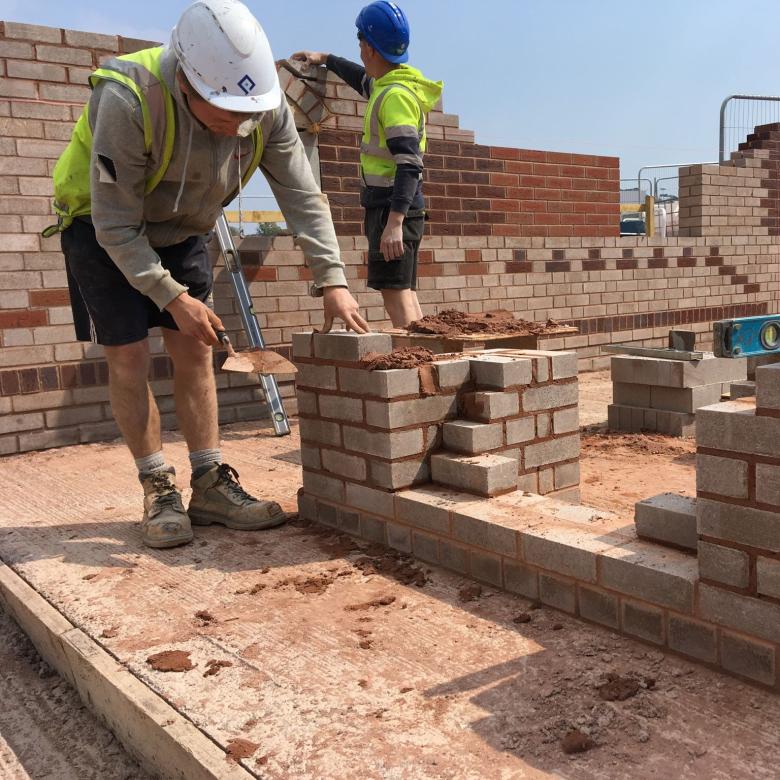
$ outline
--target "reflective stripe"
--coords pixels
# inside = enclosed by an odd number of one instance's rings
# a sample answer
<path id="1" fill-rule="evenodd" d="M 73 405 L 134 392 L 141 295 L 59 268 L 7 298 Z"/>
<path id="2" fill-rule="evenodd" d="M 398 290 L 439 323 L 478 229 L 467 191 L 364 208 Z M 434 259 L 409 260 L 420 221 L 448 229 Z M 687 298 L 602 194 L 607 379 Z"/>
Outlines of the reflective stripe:
<path id="1" fill-rule="evenodd" d="M 396 165 L 405 164 L 409 164 L 421 167 L 423 166 L 423 160 L 421 156 L 412 154 L 397 154 L 392 156 Z"/>
<path id="2" fill-rule="evenodd" d="M 393 155 L 387 147 L 381 147 L 377 145 L 366 142 L 361 142 L 360 151 L 365 154 L 389 160 L 394 160 Z"/>
<path id="3" fill-rule="evenodd" d="M 420 130 L 410 125 L 400 125 L 397 126 L 385 128 L 385 136 L 387 139 L 401 137 L 405 137 L 420 138 Z"/>
<path id="4" fill-rule="evenodd" d="M 383 187 L 393 187 L 395 180 L 395 176 L 389 176 L 391 177 L 369 174 L 363 173 L 363 179 L 366 184 L 370 186 Z"/>

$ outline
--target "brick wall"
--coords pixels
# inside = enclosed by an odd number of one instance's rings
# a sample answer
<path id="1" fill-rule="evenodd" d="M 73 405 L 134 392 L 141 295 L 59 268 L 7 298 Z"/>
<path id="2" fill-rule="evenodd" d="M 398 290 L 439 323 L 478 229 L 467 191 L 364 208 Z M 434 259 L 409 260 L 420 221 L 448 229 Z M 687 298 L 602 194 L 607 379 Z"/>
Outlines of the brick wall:
<path id="1" fill-rule="evenodd" d="M 607 366 L 599 346 L 629 340 L 649 345 L 663 345 L 669 328 L 681 324 L 700 332 L 704 346 L 713 319 L 766 312 L 778 308 L 777 240 L 766 225 L 759 235 L 740 224 L 722 236 L 703 231 L 704 224 L 687 226 L 695 236 L 667 239 L 617 238 L 617 160 L 479 146 L 453 115 L 436 110 L 431 117 L 428 191 L 434 217 L 420 254 L 419 295 L 426 314 L 449 306 L 476 312 L 503 306 L 528 319 L 554 318 L 576 324 L 582 332 L 551 346 L 578 350 L 581 370 Z M 0 454 L 103 438 L 116 434 L 110 414 L 102 348 L 73 341 L 63 262 L 57 238 L 42 239 L 38 231 L 51 221 L 51 171 L 88 93 L 84 78 L 105 57 L 150 45 L 133 39 L 5 22 L 0 30 L 0 415 Z M 339 240 L 351 287 L 373 327 L 387 326 L 379 295 L 365 288 L 365 239 L 361 237 L 356 197 L 356 139 L 362 107 L 350 89 L 330 78 L 325 85 L 327 101 L 309 97 L 298 79 L 288 80 L 288 92 L 303 130 L 312 130 L 323 169 L 320 173 L 341 233 Z M 240 245 L 256 310 L 268 344 L 287 346 L 293 333 L 322 324 L 321 302 L 308 297 L 310 274 L 291 236 L 246 238 Z M 222 421 L 257 418 L 266 415 L 258 385 L 240 375 L 218 375 Z M 152 336 L 154 389 L 160 399 L 164 426 L 174 427 L 171 369 L 159 336 Z M 240 321 L 221 264 L 216 273 L 216 309 L 240 344 Z M 689 187 L 715 187 L 715 198 L 743 197 L 721 181 L 700 180 Z M 601 224 L 608 212 L 587 211 L 591 206 L 615 208 L 613 225 Z M 759 159 L 744 158 L 733 170 L 758 170 Z M 281 386 L 291 412 L 296 410 L 290 383 Z M 610 235 L 578 235 L 584 228 L 609 229 Z M 344 176 L 326 172 L 328 162 L 343 165 Z M 504 222 L 484 221 L 492 213 L 504 215 Z M 571 231 L 565 236 L 554 235 L 562 226 Z M 765 199 L 776 196 L 767 185 Z"/>

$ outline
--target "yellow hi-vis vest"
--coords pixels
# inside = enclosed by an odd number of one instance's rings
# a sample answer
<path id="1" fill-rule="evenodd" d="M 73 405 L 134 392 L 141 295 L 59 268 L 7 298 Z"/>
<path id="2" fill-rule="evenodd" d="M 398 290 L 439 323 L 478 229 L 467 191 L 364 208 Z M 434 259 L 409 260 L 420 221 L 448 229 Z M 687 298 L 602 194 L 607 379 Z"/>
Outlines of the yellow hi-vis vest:
<path id="1" fill-rule="evenodd" d="M 361 171 L 364 183 L 369 186 L 384 187 L 393 187 L 397 165 L 407 157 L 421 166 L 422 158 L 414 155 L 403 155 L 394 157 L 387 146 L 387 137 L 412 134 L 418 136 L 421 155 L 425 151 L 427 140 L 425 129 L 425 112 L 417 96 L 411 89 L 401 83 L 390 83 L 385 85 L 375 86 L 367 104 L 364 117 L 364 131 L 360 149 Z M 411 94 L 419 106 L 419 118 L 416 127 L 409 124 L 409 115 L 387 116 L 383 127 L 379 120 L 379 114 L 384 100 L 390 91 L 400 89 Z"/>
<path id="2" fill-rule="evenodd" d="M 161 181 L 170 163 L 173 154 L 175 135 L 175 113 L 174 100 L 161 74 L 161 57 L 164 47 L 156 47 L 111 59 L 89 77 L 92 89 L 102 80 L 118 82 L 130 89 L 140 102 L 143 118 L 145 151 L 148 158 L 159 160 L 157 169 L 148 173 L 145 185 L 145 195 L 151 193 Z M 54 186 L 54 209 L 59 218 L 58 224 L 45 228 L 43 235 L 47 237 L 67 229 L 76 217 L 89 215 L 91 211 L 90 174 L 92 143 L 92 131 L 89 120 L 89 105 L 87 104 L 77 122 L 68 145 L 56 163 L 53 174 Z M 246 185 L 260 163 L 264 142 L 260 126 L 253 131 L 254 153 L 248 169 L 242 178 L 242 187 Z"/>

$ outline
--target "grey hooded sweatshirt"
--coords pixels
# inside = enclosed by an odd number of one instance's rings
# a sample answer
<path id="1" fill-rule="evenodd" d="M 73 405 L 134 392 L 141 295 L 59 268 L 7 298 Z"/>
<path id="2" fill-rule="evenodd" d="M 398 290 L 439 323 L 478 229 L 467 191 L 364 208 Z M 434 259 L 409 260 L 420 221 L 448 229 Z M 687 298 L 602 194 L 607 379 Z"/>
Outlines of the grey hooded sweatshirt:
<path id="1" fill-rule="evenodd" d="M 241 174 L 249 167 L 253 151 L 252 138 L 218 136 L 202 126 L 189 110 L 176 78 L 178 64 L 174 53 L 167 46 L 162 59 L 162 75 L 175 100 L 176 132 L 173 155 L 162 181 L 149 195 L 144 194 L 147 166 L 156 164 L 145 156 L 141 106 L 136 97 L 122 85 L 111 81 L 99 82 L 90 98 L 90 120 L 93 131 L 91 178 L 92 218 L 97 239 L 132 286 L 153 300 L 161 310 L 188 288 L 176 282 L 162 265 L 155 248 L 168 246 L 212 230 L 224 202 L 238 189 Z M 316 288 L 347 285 L 328 202 L 317 185 L 285 99 L 276 111 L 262 114 L 261 124 L 265 145 L 260 165 L 283 214 L 311 268 Z"/>

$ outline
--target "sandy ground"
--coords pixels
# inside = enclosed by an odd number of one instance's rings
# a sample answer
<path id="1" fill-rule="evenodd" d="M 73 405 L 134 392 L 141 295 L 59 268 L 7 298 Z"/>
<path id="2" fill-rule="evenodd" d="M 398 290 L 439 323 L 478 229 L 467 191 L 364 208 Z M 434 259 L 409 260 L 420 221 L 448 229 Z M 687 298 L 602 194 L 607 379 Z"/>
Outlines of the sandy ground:
<path id="1" fill-rule="evenodd" d="M 21 780 L 43 778 L 55 780 L 145 780 L 149 777 L 125 752 L 110 733 L 83 706 L 76 692 L 41 659 L 27 638 L 10 618 L 0 610 L 0 764 L 0 777 L 4 780 Z"/>
<path id="2" fill-rule="evenodd" d="M 227 749 L 235 739 L 247 740 L 243 765 L 259 777 L 278 778 L 690 778 L 776 778 L 780 700 L 772 694 L 491 588 L 477 588 L 460 577 L 297 523 L 263 533 L 241 534 L 214 527 L 198 529 L 195 544 L 172 551 L 146 551 L 138 542 L 139 490 L 126 453 L 119 444 L 100 444 L 7 458 L 0 503 L 9 509 L 0 523 L 0 557 L 19 571 L 75 624 L 87 632 Z M 583 447 L 584 502 L 610 509 L 630 520 L 634 500 L 670 489 L 691 493 L 694 483 L 693 444 L 661 437 L 586 435 Z M 246 423 L 223 430 L 224 453 L 251 491 L 293 507 L 300 476 L 296 435 L 279 439 Z M 603 375 L 583 375 L 583 423 L 595 425 L 608 400 L 588 383 L 604 383 Z M 626 700 L 606 700 L 601 687 L 613 674 L 636 681 Z M 184 653 L 186 671 L 159 672 L 148 659 L 166 650 Z M 561 743 L 576 728 L 594 744 L 586 753 L 567 755 Z M 183 476 L 187 452 L 178 437 L 170 436 L 165 448 Z M 51 739 L 46 729 L 36 724 L 34 738 Z"/>

